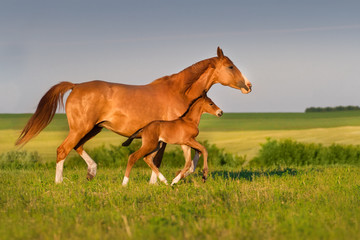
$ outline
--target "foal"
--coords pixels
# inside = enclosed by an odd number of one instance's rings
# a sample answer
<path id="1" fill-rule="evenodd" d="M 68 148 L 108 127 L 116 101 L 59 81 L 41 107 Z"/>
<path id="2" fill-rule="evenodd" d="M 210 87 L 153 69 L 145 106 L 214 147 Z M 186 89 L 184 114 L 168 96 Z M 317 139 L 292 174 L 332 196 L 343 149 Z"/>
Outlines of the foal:
<path id="1" fill-rule="evenodd" d="M 195 139 L 199 132 L 198 127 L 202 113 L 206 112 L 219 117 L 222 116 L 223 112 L 220 108 L 216 106 L 210 98 L 209 99 L 204 92 L 204 94 L 194 100 L 189 106 L 186 112 L 178 119 L 171 121 L 165 121 L 159 120 L 151 122 L 143 128 L 140 129 L 131 136 L 121 145 L 127 146 L 131 143 L 133 139 L 141 135 L 142 139 L 142 144 L 141 148 L 129 156 L 127 167 L 122 185 L 127 185 L 131 169 L 136 161 L 144 156 L 144 160 L 155 173 L 159 179 L 167 185 L 167 181 L 154 164 L 153 159 L 162 142 L 181 145 L 185 156 L 185 166 L 173 180 L 171 186 L 183 178 L 190 168 L 192 163 L 191 158 L 191 147 L 195 150 L 197 155 L 200 152 L 203 156 L 204 160 L 203 177 L 203 181 L 206 181 L 208 169 L 207 162 L 207 152 L 204 146 L 197 142 Z"/>

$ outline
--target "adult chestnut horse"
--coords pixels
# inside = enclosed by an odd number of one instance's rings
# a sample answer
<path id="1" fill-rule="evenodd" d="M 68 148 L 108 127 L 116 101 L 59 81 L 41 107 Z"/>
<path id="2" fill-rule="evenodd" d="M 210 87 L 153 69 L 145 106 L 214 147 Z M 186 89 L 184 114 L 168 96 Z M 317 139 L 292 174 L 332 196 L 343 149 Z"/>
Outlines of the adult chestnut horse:
<path id="1" fill-rule="evenodd" d="M 55 183 L 62 183 L 63 164 L 69 152 L 73 149 L 85 160 L 88 166 L 87 178 L 91 179 L 96 175 L 97 165 L 83 149 L 83 144 L 100 132 L 104 127 L 116 133 L 127 137 L 150 122 L 156 120 L 172 120 L 181 116 L 193 100 L 204 92 L 209 90 L 212 85 L 218 83 L 240 90 L 245 94 L 251 92 L 251 84 L 232 62 L 228 57 L 224 56 L 223 51 L 218 47 L 216 57 L 203 60 L 191 66 L 176 74 L 160 78 L 146 85 L 129 85 L 99 81 L 93 81 L 76 84 L 68 82 L 62 82 L 54 86 L 42 97 L 34 114 L 29 120 L 15 145 L 21 145 L 26 143 L 35 136 L 49 124 L 53 117 L 59 104 L 63 104 L 63 96 L 67 91 L 72 90 L 67 99 L 65 108 L 69 126 L 69 132 L 67 137 L 57 149 L 57 159 Z M 153 161 L 159 168 L 162 157 L 166 145 L 164 144 Z M 156 183 L 157 176 L 153 172 L 150 183 Z"/>

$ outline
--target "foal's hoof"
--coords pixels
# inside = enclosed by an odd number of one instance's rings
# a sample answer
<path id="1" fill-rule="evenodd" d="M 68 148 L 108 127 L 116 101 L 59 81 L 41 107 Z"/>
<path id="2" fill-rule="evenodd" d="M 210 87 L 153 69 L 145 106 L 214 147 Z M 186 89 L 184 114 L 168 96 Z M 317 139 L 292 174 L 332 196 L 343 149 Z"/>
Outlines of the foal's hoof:
<path id="1" fill-rule="evenodd" d="M 205 183 L 207 179 L 206 175 L 205 177 L 204 175 L 202 178 L 203 183 Z"/>
<path id="2" fill-rule="evenodd" d="M 86 176 L 87 180 L 91 181 L 89 180 L 91 180 L 96 176 L 88 172 L 87 177 Z"/>

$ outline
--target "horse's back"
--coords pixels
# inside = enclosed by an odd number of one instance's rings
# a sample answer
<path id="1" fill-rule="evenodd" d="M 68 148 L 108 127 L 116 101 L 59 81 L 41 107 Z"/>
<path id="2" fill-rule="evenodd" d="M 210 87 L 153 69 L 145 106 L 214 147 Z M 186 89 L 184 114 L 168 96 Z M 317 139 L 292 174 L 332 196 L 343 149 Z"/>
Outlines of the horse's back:
<path id="1" fill-rule="evenodd" d="M 66 103 L 66 111 L 70 128 L 76 128 L 83 124 L 94 125 L 98 124 L 119 134 L 127 136 L 145 125 L 150 121 L 163 118 L 164 107 L 161 101 L 155 99 L 153 95 L 158 95 L 161 91 L 152 85 L 129 85 L 96 80 L 82 83 L 76 84 L 69 96 Z"/>

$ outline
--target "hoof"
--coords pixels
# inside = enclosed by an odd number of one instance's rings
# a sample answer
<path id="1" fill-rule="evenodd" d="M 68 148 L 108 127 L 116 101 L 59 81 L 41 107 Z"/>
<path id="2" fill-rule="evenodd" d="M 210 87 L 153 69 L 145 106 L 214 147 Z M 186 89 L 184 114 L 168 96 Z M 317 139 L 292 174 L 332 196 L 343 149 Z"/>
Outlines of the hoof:
<path id="1" fill-rule="evenodd" d="M 96 175 L 97 170 L 96 166 L 92 168 L 88 168 L 87 175 L 87 180 L 89 180 L 89 181 L 93 179 Z"/>
<path id="2" fill-rule="evenodd" d="M 90 181 L 91 180 L 96 176 L 89 174 L 88 173 L 86 178 L 88 178 L 86 179 Z"/>
<path id="3" fill-rule="evenodd" d="M 156 172 L 152 172 L 151 178 L 150 179 L 149 184 L 157 184 L 157 178 L 158 178 L 156 174 L 154 173 Z"/>
<path id="4" fill-rule="evenodd" d="M 86 177 L 88 181 L 89 179 L 89 181 L 93 179 L 94 178 L 96 174 L 94 174 L 89 171 L 88 170 L 87 177 Z"/>
<path id="5" fill-rule="evenodd" d="M 202 179 L 203 183 L 205 183 L 207 179 L 207 177 L 203 176 Z"/>

